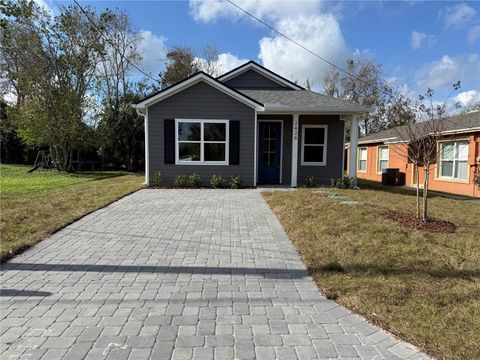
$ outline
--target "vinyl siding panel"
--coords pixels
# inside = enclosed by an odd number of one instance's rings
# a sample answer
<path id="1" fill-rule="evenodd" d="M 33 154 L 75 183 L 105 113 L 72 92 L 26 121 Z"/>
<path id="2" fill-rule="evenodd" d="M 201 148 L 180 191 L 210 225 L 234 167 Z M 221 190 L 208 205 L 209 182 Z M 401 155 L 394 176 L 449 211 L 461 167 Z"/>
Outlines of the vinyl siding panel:
<path id="1" fill-rule="evenodd" d="M 254 153 L 255 110 L 212 87 L 204 82 L 200 82 L 148 108 L 150 173 L 150 179 L 154 178 L 153 173 L 157 170 L 161 172 L 163 185 L 172 185 L 176 175 L 181 174 L 190 175 L 195 172 L 201 176 L 203 185 L 209 185 L 209 178 L 212 174 L 221 175 L 227 180 L 232 175 L 241 175 L 243 186 L 254 186 Z M 240 165 L 184 165 L 164 164 L 164 120 L 177 118 L 196 119 L 223 119 L 240 121 Z"/>
<path id="2" fill-rule="evenodd" d="M 228 86 L 233 88 L 242 89 L 289 89 L 267 78 L 261 74 L 253 70 L 248 70 L 229 80 L 224 82 Z"/>
<path id="3" fill-rule="evenodd" d="M 343 173 L 343 166 L 342 161 L 343 157 L 344 125 L 344 121 L 340 120 L 339 115 L 300 115 L 299 120 L 298 162 L 297 181 L 299 186 L 304 185 L 306 177 L 314 175 L 319 185 L 328 185 L 331 178 L 340 178 Z M 328 125 L 327 136 L 327 161 L 325 166 L 301 166 L 302 134 L 302 125 Z"/>

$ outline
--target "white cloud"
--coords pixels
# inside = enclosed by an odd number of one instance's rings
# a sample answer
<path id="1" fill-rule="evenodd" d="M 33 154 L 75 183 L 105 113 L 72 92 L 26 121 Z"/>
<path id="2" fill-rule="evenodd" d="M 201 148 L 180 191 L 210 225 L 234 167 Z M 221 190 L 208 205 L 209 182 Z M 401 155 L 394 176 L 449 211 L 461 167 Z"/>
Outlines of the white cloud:
<path id="1" fill-rule="evenodd" d="M 473 43 L 480 39 L 480 25 L 474 25 L 469 31 L 467 38 L 468 42 Z"/>
<path id="2" fill-rule="evenodd" d="M 453 57 L 446 55 L 440 59 L 424 65 L 415 75 L 415 79 L 418 87 L 424 91 L 429 87 L 437 90 L 445 86 L 449 86 L 458 81 L 464 84 L 474 82 L 474 86 L 478 86 L 480 89 L 480 79 L 479 75 L 480 61 L 478 54 L 472 54 L 468 56 L 463 56 Z"/>
<path id="3" fill-rule="evenodd" d="M 218 58 L 218 62 L 220 66 L 220 74 L 226 73 L 227 72 L 249 61 L 248 59 L 240 58 L 230 53 L 221 53 Z"/>
<path id="4" fill-rule="evenodd" d="M 277 26 L 279 30 L 312 51 L 336 64 L 343 64 L 348 52 L 338 21 L 331 15 L 317 15 L 302 16 L 280 20 Z M 266 67 L 291 80 L 297 80 L 303 84 L 308 78 L 317 89 L 323 82 L 323 75 L 329 70 L 329 66 L 287 39 L 279 36 L 263 37 L 259 42 L 260 48 L 259 57 Z"/>
<path id="5" fill-rule="evenodd" d="M 298 1 L 272 1 L 266 0 L 262 1 L 250 0 L 234 0 L 235 4 L 259 18 L 277 21 L 286 16 L 294 17 L 300 15 L 310 14 L 318 11 L 322 0 Z M 196 21 L 207 22 L 213 22 L 221 18 L 231 18 L 237 20 L 246 16 L 246 14 L 228 2 L 223 0 L 190 0 L 190 8 L 191 14 Z"/>
<path id="6" fill-rule="evenodd" d="M 167 48 L 165 44 L 166 38 L 162 36 L 158 36 L 150 31 L 148 30 L 142 30 L 140 33 L 140 40 L 138 44 L 138 50 L 142 57 L 142 61 L 139 67 L 146 72 L 151 74 L 156 77 L 164 68 L 165 66 L 164 62 L 166 58 Z M 133 75 L 143 75 L 137 72 Z"/>
<path id="7" fill-rule="evenodd" d="M 34 0 L 35 3 L 46 11 L 49 15 L 53 15 L 56 13 L 54 7 L 53 1 L 51 0 Z"/>
<path id="8" fill-rule="evenodd" d="M 447 7 L 443 12 L 444 24 L 446 28 L 456 27 L 460 27 L 473 18 L 477 13 L 475 9 L 464 3 L 449 7 Z"/>
<path id="9" fill-rule="evenodd" d="M 457 105 L 460 105 L 460 110 L 465 109 L 474 104 L 480 101 L 480 91 L 476 90 L 469 90 L 461 93 L 446 100 L 445 104 L 446 110 L 448 114 L 453 115 L 459 112 Z M 435 102 L 434 106 L 435 105 L 444 105 L 440 102 Z"/>
<path id="10" fill-rule="evenodd" d="M 436 40 L 434 35 L 430 35 L 425 33 L 421 33 L 416 31 L 412 31 L 411 35 L 410 42 L 411 49 L 416 50 L 420 48 L 424 45 L 428 45 L 430 46 L 434 44 Z"/>

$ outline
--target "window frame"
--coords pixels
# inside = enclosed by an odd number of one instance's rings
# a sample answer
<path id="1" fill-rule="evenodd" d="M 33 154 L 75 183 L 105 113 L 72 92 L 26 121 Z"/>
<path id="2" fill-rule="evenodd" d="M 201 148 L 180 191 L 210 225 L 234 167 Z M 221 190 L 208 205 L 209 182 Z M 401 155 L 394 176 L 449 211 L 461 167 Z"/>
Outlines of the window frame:
<path id="1" fill-rule="evenodd" d="M 327 166 L 327 161 L 328 129 L 328 125 L 318 125 L 302 124 L 301 155 L 301 166 Z M 324 144 L 305 144 L 305 130 L 309 128 L 323 128 L 325 132 L 324 137 Z M 324 150 L 323 155 L 323 162 L 309 162 L 304 161 L 304 150 L 305 146 L 315 146 L 319 147 L 323 146 Z"/>
<path id="2" fill-rule="evenodd" d="M 384 159 L 380 159 L 380 149 L 383 148 L 387 148 L 388 153 L 386 161 L 387 161 L 387 165 L 386 168 L 390 167 L 389 166 L 390 151 L 389 146 L 389 145 L 378 145 L 377 148 L 377 164 L 376 168 L 377 174 L 381 174 L 382 172 L 380 165 L 380 161 L 385 161 Z"/>
<path id="3" fill-rule="evenodd" d="M 175 120 L 175 165 L 199 166 L 208 165 L 218 165 L 229 166 L 229 119 L 187 119 L 179 118 Z M 179 140 L 178 131 L 179 123 L 200 123 L 200 141 L 193 141 Z M 200 161 L 182 161 L 179 157 L 179 143 L 200 143 Z M 204 124 L 206 123 L 225 124 L 225 141 L 204 141 Z M 220 144 L 225 144 L 225 161 L 204 161 L 204 144 L 213 144 L 215 143 Z"/>
<path id="4" fill-rule="evenodd" d="M 368 147 L 364 146 L 365 147 L 360 147 L 358 148 L 357 157 L 357 172 L 366 173 L 368 169 Z M 360 157 L 361 151 L 364 150 L 365 150 L 366 156 L 365 160 L 361 160 Z M 365 161 L 365 170 L 360 170 L 360 161 Z"/>
<path id="5" fill-rule="evenodd" d="M 470 143 L 469 139 L 465 138 L 466 139 L 457 139 L 441 140 L 437 142 L 437 155 L 438 153 L 437 162 L 437 179 L 445 181 L 458 182 L 469 183 L 470 177 L 470 167 L 468 161 Z M 449 143 L 453 144 L 454 152 L 452 160 L 452 176 L 446 176 L 442 175 L 442 146 Z M 456 165 L 455 167 L 457 161 L 466 162 L 467 167 L 467 171 L 466 178 L 455 177 L 455 173 Z M 457 158 L 458 154 L 456 154 L 456 143 L 466 143 L 467 147 L 467 152 L 465 160 L 461 160 Z M 450 161 L 449 159 L 444 161 Z"/>

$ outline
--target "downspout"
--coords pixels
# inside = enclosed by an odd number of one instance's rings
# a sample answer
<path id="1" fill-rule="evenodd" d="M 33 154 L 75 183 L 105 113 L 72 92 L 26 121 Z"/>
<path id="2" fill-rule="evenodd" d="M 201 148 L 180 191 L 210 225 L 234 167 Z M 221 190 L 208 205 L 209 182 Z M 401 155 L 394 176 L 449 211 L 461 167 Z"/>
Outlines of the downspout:
<path id="1" fill-rule="evenodd" d="M 148 186 L 150 185 L 149 178 L 149 148 L 148 127 L 148 108 L 149 107 L 145 108 L 145 113 L 141 112 L 139 108 L 135 105 L 131 106 L 135 108 L 138 115 L 143 117 L 144 119 L 144 145 L 145 155 L 144 160 L 145 158 L 145 180 L 144 185 Z"/>

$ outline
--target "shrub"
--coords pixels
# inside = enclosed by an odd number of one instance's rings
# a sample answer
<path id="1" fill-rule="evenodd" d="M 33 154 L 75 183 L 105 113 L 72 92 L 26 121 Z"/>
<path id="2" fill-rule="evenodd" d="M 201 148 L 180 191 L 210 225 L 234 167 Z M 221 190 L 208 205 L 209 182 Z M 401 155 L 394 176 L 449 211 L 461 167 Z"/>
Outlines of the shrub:
<path id="1" fill-rule="evenodd" d="M 200 188 L 201 186 L 201 178 L 199 174 L 193 173 L 189 178 L 189 185 L 196 188 Z"/>
<path id="2" fill-rule="evenodd" d="M 342 181 L 343 187 L 347 189 L 350 188 L 350 178 L 348 176 L 344 176 Z"/>
<path id="3" fill-rule="evenodd" d="M 313 176 L 308 176 L 305 180 L 305 186 L 308 188 L 312 188 L 317 187 L 317 181 L 315 177 Z"/>
<path id="4" fill-rule="evenodd" d="M 161 176 L 161 172 L 157 170 L 157 171 L 154 172 L 152 180 L 152 184 L 153 186 L 157 186 L 161 185 L 162 178 Z"/>
<path id="5" fill-rule="evenodd" d="M 188 175 L 180 174 L 175 177 L 174 182 L 175 186 L 181 188 L 189 186 L 190 183 Z"/>
<path id="6" fill-rule="evenodd" d="M 330 186 L 334 188 L 356 189 L 358 189 L 357 184 L 357 179 L 354 177 L 349 178 L 351 177 L 344 176 L 346 177 L 336 179 L 334 178 L 330 179 Z"/>
<path id="7" fill-rule="evenodd" d="M 224 178 L 223 180 L 222 176 L 213 174 L 210 178 L 210 184 L 211 184 L 213 188 L 220 188 L 224 186 Z"/>
<path id="8" fill-rule="evenodd" d="M 241 183 L 241 178 L 240 176 L 232 175 L 230 177 L 230 185 L 231 189 L 238 189 L 240 187 Z"/>

